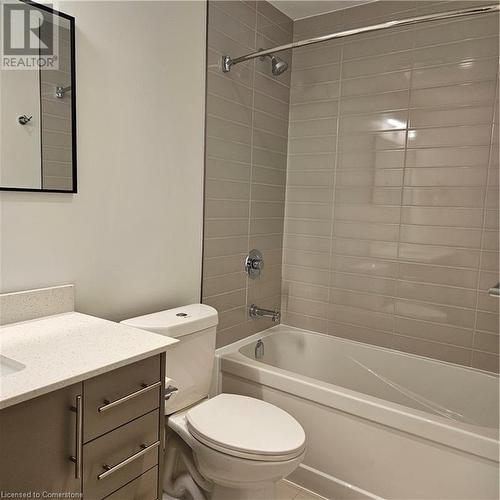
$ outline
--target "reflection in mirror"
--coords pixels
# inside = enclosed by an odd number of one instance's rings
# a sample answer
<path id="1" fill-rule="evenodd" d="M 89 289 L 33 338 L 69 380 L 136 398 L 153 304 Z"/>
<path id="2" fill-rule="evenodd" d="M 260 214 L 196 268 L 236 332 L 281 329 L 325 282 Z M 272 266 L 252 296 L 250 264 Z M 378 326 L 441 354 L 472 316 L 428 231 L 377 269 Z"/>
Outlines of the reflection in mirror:
<path id="1" fill-rule="evenodd" d="M 0 190 L 24 190 L 76 192 L 76 155 L 74 49 L 74 18 L 45 7 L 17 0 L 0 0 L 4 22 L 11 20 L 11 44 L 18 50 L 8 53 L 9 48 L 4 48 L 0 73 Z M 25 24 L 15 21 L 23 18 L 23 14 L 36 27 L 31 37 L 24 36 Z M 6 14 L 6 5 L 10 5 L 9 10 L 12 14 Z M 30 47 L 23 45 L 28 38 Z"/>

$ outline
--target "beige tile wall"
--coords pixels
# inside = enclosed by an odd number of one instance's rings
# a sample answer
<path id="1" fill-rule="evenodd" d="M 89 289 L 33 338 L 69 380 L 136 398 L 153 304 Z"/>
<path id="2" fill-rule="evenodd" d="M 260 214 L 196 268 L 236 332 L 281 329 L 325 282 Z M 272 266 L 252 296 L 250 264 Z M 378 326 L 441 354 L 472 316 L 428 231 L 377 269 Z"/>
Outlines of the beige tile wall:
<path id="1" fill-rule="evenodd" d="M 247 307 L 252 303 L 271 308 L 280 307 L 283 228 L 289 105 L 289 89 L 290 71 L 279 77 L 272 77 L 269 60 L 243 63 L 236 66 L 226 75 L 220 71 L 220 61 L 223 55 L 229 54 L 235 57 L 262 47 L 266 48 L 291 41 L 293 25 L 290 19 L 266 2 L 222 1 L 209 1 L 208 12 L 207 112 L 204 258 L 203 267 L 203 302 L 214 306 L 220 312 L 217 345 L 221 346 L 271 326 L 269 319 L 248 320 Z M 243 270 L 244 258 L 251 248 L 259 248 L 264 253 L 265 267 L 261 280 L 249 280 Z M 283 58 L 291 62 L 291 54 L 282 54 Z"/>
<path id="2" fill-rule="evenodd" d="M 59 44 L 59 69 L 55 70 L 43 69 L 40 72 L 41 100 L 42 139 L 42 189 L 71 190 L 73 185 L 72 173 L 71 94 L 67 93 L 63 98 L 56 98 L 55 93 L 57 86 L 68 87 L 71 82 L 70 31 L 60 25 L 57 29 Z"/>
<path id="3" fill-rule="evenodd" d="M 294 50 L 293 59 L 288 152 L 282 304 L 286 324 L 494 371 L 498 371 L 498 300 L 488 296 L 486 290 L 498 281 L 498 15 L 490 15 L 352 37 Z M 478 4 L 474 2 L 393 2 L 374 3 L 295 22 L 295 39 L 389 19 Z"/>

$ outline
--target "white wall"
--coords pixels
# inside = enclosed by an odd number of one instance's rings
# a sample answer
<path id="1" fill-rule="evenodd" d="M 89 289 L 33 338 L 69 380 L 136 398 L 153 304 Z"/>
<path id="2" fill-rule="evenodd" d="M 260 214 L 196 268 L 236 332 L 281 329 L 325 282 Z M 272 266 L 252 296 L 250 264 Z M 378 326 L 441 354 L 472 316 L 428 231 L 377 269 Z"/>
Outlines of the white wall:
<path id="1" fill-rule="evenodd" d="M 1 291 L 12 291 L 64 283 L 76 283 L 77 310 L 115 320 L 199 300 L 200 293 L 204 132 L 205 25 L 206 5 L 203 1 L 111 2 L 62 2 L 57 7 L 77 17 L 77 45 L 78 195 L 62 195 L 31 193 L 1 193 Z"/>

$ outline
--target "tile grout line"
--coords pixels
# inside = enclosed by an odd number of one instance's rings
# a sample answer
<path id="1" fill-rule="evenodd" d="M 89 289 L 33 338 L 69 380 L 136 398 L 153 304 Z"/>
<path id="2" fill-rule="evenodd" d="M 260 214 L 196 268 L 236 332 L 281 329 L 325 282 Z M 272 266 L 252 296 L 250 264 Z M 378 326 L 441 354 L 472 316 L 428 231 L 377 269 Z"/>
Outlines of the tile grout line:
<path id="1" fill-rule="evenodd" d="M 344 54 L 345 40 L 343 39 L 340 44 L 339 74 L 338 85 L 338 94 L 336 120 L 335 149 L 333 163 L 333 182 L 332 186 L 330 235 L 329 250 L 329 269 L 328 292 L 328 303 L 331 303 L 332 297 L 332 293 L 335 277 L 334 265 L 335 257 L 335 214 L 337 183 L 337 179 L 339 156 L 339 142 L 342 116 L 341 115 L 342 89 L 344 58 Z M 327 333 L 329 330 L 328 322 L 330 319 L 330 314 L 327 310 L 326 327 Z M 342 12 L 342 21 L 345 16 L 345 12 Z"/>
<path id="2" fill-rule="evenodd" d="M 289 71 L 291 72 L 290 79 L 288 105 L 288 120 L 287 149 L 285 175 L 285 190 L 283 206 L 283 225 L 282 244 L 281 267 L 280 294 L 281 293 L 280 307 L 281 315 L 281 322 L 285 320 L 288 312 L 288 302 L 289 294 L 285 290 L 283 285 L 288 281 L 285 278 L 285 261 L 287 234 L 286 228 L 289 215 L 288 216 L 289 196 L 289 178 L 290 170 L 289 166 L 290 156 L 290 129 L 292 121 L 291 119 L 292 99 L 292 90 L 294 83 L 293 81 L 294 57 L 296 53 L 292 49 L 291 54 L 291 58 Z M 294 41 L 294 33 L 295 23 L 293 20 L 292 25 L 291 41 Z"/>
<path id="3" fill-rule="evenodd" d="M 248 212 L 247 252 L 247 256 L 250 251 L 251 225 L 252 213 L 252 191 L 254 172 L 254 146 L 255 102 L 255 96 L 256 74 L 257 70 L 256 63 L 256 59 L 251 61 L 252 69 L 252 101 L 251 130 L 250 153 L 250 170 L 249 189 Z M 244 306 L 246 311 L 249 305 L 248 303 L 249 299 L 249 289 L 250 285 L 249 280 L 250 279 L 247 273 L 245 273 L 245 302 Z M 256 6 L 254 24 L 254 46 L 257 47 L 258 31 L 257 27 L 258 21 L 258 6 Z M 244 324 L 248 325 L 250 320 L 246 314 Z"/>
<path id="4" fill-rule="evenodd" d="M 408 90 L 406 114 L 405 140 L 403 158 L 403 170 L 401 182 L 401 187 L 399 209 L 399 219 L 396 244 L 396 273 L 394 289 L 394 307 L 392 316 L 393 330 L 392 332 L 391 347 L 394 347 L 397 332 L 396 331 L 396 303 L 399 297 L 398 290 L 399 287 L 400 265 L 401 230 L 403 225 L 403 212 L 404 190 L 406 177 L 408 148 L 409 142 L 410 115 L 414 69 L 415 32 L 413 25 L 410 29 L 412 36 L 412 45 L 410 53 L 410 74 L 408 82 Z M 415 12 L 417 8 L 415 4 Z"/>
<path id="5" fill-rule="evenodd" d="M 480 283 L 483 254 L 484 236 L 486 229 L 486 221 L 488 210 L 487 204 L 488 202 L 488 190 L 490 178 L 491 163 L 493 155 L 495 127 L 495 122 L 496 108 L 498 104 L 499 80 L 498 70 L 497 75 L 495 99 L 493 106 L 493 114 L 491 122 L 490 149 L 489 147 L 488 167 L 485 184 L 485 188 L 483 200 L 483 215 L 481 237 L 476 284 L 476 293 L 475 314 L 471 354 L 471 366 L 474 364 L 476 339 L 476 335 L 478 322 L 478 309 L 479 305 Z"/>

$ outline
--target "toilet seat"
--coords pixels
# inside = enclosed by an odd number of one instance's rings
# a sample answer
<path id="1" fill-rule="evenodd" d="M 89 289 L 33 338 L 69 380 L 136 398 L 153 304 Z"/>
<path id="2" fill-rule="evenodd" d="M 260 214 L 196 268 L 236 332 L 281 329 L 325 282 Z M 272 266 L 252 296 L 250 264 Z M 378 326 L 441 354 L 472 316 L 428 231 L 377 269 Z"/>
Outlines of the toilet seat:
<path id="1" fill-rule="evenodd" d="M 303 453 L 305 446 L 305 434 L 301 425 L 289 414 L 277 407 L 264 401 L 244 396 L 231 394 L 222 394 L 194 406 L 185 415 L 187 427 L 191 435 L 198 441 L 211 448 L 231 456 L 253 460 L 264 461 L 284 461 L 293 459 Z"/>

